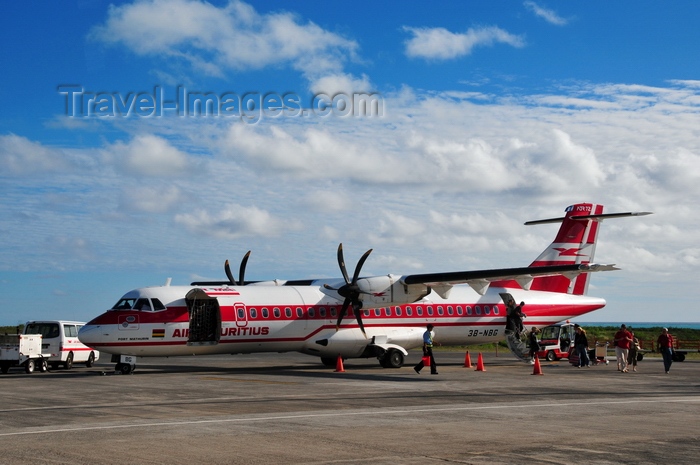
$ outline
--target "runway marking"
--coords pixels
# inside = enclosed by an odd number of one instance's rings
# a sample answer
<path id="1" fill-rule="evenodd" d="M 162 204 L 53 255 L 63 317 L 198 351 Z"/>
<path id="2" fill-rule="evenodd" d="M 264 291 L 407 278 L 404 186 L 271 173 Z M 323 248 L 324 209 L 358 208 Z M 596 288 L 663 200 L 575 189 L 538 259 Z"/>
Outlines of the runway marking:
<path id="1" fill-rule="evenodd" d="M 450 407 L 430 407 L 411 409 L 373 409 L 365 411 L 299 414 L 248 418 L 197 420 L 117 425 L 50 429 L 5 433 L 0 433 L 0 437 L 4 437 L 85 431 L 98 430 L 110 430 L 140 428 L 225 423 L 243 423 L 263 421 L 279 421 L 301 419 L 364 416 L 376 416 L 380 412 L 385 415 L 393 415 L 427 413 L 433 415 L 437 412 L 447 412 L 468 411 L 530 408 L 590 406 L 595 405 L 651 404 L 674 403 L 693 403 L 700 402 L 700 397 L 695 398 L 673 399 L 633 399 L 609 401 L 593 401 L 528 404 L 507 404 L 480 406 Z"/>

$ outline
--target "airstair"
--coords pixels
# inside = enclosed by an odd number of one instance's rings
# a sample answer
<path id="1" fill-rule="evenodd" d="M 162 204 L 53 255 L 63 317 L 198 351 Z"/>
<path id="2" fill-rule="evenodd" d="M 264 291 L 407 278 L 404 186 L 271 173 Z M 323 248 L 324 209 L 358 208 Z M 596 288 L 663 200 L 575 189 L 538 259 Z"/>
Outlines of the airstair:
<path id="1" fill-rule="evenodd" d="M 512 331 L 506 329 L 506 341 L 509 348 L 514 355 L 519 359 L 523 361 L 530 362 L 531 359 L 529 355 L 529 348 L 519 335 Z"/>

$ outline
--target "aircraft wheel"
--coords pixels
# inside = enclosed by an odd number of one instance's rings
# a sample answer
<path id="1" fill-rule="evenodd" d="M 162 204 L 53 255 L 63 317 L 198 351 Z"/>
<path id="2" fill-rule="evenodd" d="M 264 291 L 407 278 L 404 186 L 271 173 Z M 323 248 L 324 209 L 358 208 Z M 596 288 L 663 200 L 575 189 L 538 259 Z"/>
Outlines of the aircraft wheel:
<path id="1" fill-rule="evenodd" d="M 389 368 L 399 368 L 403 365 L 404 361 L 404 357 L 403 353 L 398 350 L 394 349 L 389 349 L 385 355 L 381 358 L 380 363 L 382 367 Z"/>
<path id="2" fill-rule="evenodd" d="M 547 352 L 546 356 L 546 360 L 549 361 L 556 361 L 557 359 L 555 354 L 554 351 L 551 350 Z"/>
<path id="3" fill-rule="evenodd" d="M 121 374 L 126 375 L 131 374 L 133 370 L 132 365 L 128 364 L 120 364 L 121 366 L 117 368 L 119 369 L 117 370 L 121 372 Z"/>
<path id="4" fill-rule="evenodd" d="M 32 359 L 30 359 L 25 362 L 25 372 L 29 374 L 33 373 L 35 368 L 35 361 Z"/>
<path id="5" fill-rule="evenodd" d="M 90 368 L 91 367 L 92 367 L 95 361 L 95 356 L 94 352 L 91 352 L 86 362 L 85 363 L 86 367 Z"/>
<path id="6" fill-rule="evenodd" d="M 321 362 L 322 362 L 324 366 L 331 367 L 335 367 L 337 362 L 337 358 L 331 357 L 321 357 Z"/>

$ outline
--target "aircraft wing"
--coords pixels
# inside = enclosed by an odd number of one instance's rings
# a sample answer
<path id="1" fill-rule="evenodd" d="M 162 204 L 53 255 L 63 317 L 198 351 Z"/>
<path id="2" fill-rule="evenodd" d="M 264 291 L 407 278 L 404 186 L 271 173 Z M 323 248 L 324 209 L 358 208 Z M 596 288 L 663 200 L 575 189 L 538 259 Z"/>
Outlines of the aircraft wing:
<path id="1" fill-rule="evenodd" d="M 442 289 L 448 291 L 453 285 L 466 283 L 476 291 L 483 295 L 491 282 L 505 280 L 515 280 L 524 289 L 529 289 L 534 277 L 562 275 L 572 279 L 582 273 L 619 270 L 615 265 L 593 264 L 572 264 L 570 265 L 559 265 L 481 270 L 409 275 L 401 277 L 401 282 L 406 285 L 421 284 L 435 287 L 438 293 Z"/>

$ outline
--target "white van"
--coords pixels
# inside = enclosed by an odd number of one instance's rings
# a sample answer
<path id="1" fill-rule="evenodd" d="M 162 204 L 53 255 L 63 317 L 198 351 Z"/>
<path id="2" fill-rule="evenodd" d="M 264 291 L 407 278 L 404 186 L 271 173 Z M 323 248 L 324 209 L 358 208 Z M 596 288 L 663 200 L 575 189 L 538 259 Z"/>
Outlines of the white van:
<path id="1" fill-rule="evenodd" d="M 42 334 L 42 353 L 50 355 L 48 362 L 53 369 L 62 364 L 65 369 L 70 369 L 74 363 L 84 363 L 87 367 L 91 367 L 95 361 L 99 359 L 99 352 L 81 343 L 78 338 L 78 331 L 86 323 L 82 322 L 51 320 L 43 320 L 39 321 L 28 321 L 25 326 L 24 330 L 24 334 Z"/>

